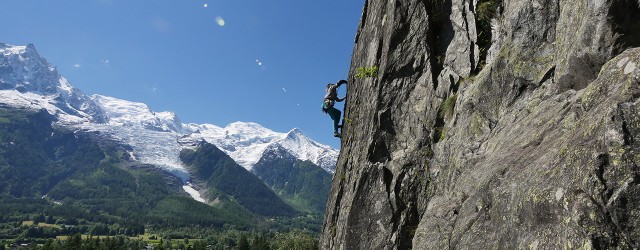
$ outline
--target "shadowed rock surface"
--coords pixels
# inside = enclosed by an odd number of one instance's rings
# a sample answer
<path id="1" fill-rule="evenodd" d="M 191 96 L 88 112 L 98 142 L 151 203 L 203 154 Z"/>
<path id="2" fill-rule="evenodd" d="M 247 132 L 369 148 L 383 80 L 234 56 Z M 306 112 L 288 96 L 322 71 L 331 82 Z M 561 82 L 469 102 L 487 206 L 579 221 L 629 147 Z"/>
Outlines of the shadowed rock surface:
<path id="1" fill-rule="evenodd" d="M 342 146 L 327 207 L 321 244 L 322 249 L 559 249 L 564 248 L 631 249 L 640 247 L 640 109 L 640 24 L 640 1 L 498 0 L 471 1 L 467 0 L 366 0 L 356 37 L 350 73 L 354 76 L 359 68 L 378 67 L 377 77 L 349 78 Z"/>

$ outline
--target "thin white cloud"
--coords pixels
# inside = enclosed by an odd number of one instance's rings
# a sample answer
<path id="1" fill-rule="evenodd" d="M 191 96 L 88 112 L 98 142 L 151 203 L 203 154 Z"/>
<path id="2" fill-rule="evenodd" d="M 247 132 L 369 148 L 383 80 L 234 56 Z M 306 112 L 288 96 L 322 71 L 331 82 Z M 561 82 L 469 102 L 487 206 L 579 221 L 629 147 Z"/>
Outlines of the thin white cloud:
<path id="1" fill-rule="evenodd" d="M 155 18 L 153 21 L 153 26 L 157 31 L 167 33 L 165 32 L 169 32 L 172 30 L 172 26 L 170 22 L 167 20 L 163 18 Z"/>
<path id="2" fill-rule="evenodd" d="M 156 83 L 152 84 L 144 84 L 144 87 L 145 91 L 149 91 L 151 93 L 155 93 L 159 91 L 160 89 L 158 84 Z"/>
<path id="3" fill-rule="evenodd" d="M 74 64 L 73 67 L 78 68 L 82 67 L 82 65 L 80 64 Z"/>
<path id="4" fill-rule="evenodd" d="M 225 21 L 222 17 L 218 16 L 215 20 L 217 24 L 218 25 L 222 27 L 223 26 L 225 26 Z"/>

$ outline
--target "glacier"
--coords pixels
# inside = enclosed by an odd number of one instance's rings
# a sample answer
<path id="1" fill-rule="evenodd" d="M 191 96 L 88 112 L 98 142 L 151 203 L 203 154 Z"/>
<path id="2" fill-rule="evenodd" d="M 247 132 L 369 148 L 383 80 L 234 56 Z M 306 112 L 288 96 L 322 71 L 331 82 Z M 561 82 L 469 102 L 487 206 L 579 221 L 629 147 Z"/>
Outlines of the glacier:
<path id="1" fill-rule="evenodd" d="M 204 203 L 206 203 L 206 201 L 203 197 L 202 199 L 200 192 L 193 188 L 194 187 L 190 184 L 192 183 L 185 183 L 187 184 L 182 186 L 183 190 L 189 194 L 194 200 Z"/>
<path id="2" fill-rule="evenodd" d="M 244 168 L 251 171 L 268 148 L 278 146 L 283 148 L 300 160 L 312 162 L 333 174 L 339 151 L 314 141 L 295 128 L 287 132 L 276 132 L 253 122 L 235 122 L 223 127 L 210 124 L 183 123 L 174 112 L 154 112 L 145 104 L 99 95 L 86 96 L 81 90 L 75 88 L 40 56 L 33 45 L 16 46 L 0 43 L 0 104 L 37 110 L 44 109 L 57 118 L 57 124 L 73 129 L 100 133 L 114 140 L 130 146 L 132 158 L 142 163 L 152 165 L 179 178 L 186 184 L 182 188 L 195 199 L 200 201 L 197 190 L 190 185 L 191 175 L 179 156 L 182 149 L 192 149 L 203 140 L 218 147 Z"/>

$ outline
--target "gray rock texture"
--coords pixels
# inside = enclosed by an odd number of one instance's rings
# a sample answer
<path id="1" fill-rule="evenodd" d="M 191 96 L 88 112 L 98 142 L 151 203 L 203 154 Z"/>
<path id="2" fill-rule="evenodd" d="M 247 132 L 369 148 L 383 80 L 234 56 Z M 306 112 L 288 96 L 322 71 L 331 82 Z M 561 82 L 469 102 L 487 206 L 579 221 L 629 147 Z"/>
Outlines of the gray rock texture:
<path id="1" fill-rule="evenodd" d="M 356 37 L 349 81 L 341 152 L 332 184 L 320 247 L 324 249 L 627 249 L 640 249 L 640 62 L 640 18 L 640 2 L 635 0 L 409 0 L 366 0 Z M 490 1 L 497 5 L 490 28 L 477 25 L 478 7 Z M 379 67 L 376 77 L 354 77 L 360 68 L 370 68 Z M 480 32 L 491 32 L 491 46 L 483 48 L 478 41 Z"/>

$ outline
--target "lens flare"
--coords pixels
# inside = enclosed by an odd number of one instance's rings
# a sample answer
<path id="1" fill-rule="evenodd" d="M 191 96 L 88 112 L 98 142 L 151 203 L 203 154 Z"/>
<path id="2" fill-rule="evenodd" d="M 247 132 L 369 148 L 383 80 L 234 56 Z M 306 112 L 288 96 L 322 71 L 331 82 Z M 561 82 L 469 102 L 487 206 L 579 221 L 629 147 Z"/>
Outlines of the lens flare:
<path id="1" fill-rule="evenodd" d="M 217 17 L 216 19 L 216 23 L 220 26 L 225 26 L 225 20 L 221 17 Z"/>

